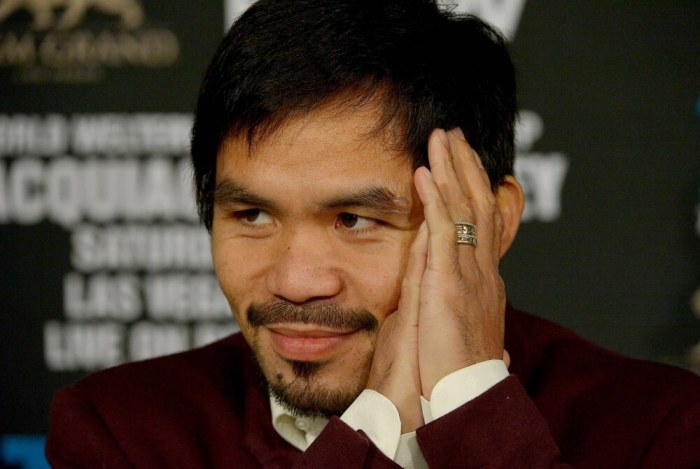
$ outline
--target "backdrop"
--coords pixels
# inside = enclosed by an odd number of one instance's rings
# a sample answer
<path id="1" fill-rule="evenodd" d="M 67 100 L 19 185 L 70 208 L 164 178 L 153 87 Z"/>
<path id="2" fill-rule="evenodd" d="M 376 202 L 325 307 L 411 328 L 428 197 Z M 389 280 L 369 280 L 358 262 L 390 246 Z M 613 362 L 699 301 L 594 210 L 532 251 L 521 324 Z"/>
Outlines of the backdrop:
<path id="1" fill-rule="evenodd" d="M 0 467 L 43 467 L 41 454 L 51 396 L 59 388 L 92 371 L 126 361 L 164 354 L 203 344 L 237 329 L 212 275 L 207 234 L 196 224 L 186 160 L 191 117 L 202 73 L 226 27 L 251 1 L 117 0 L 110 1 L 0 0 L 0 309 L 2 317 L 0 400 Z M 700 164 L 699 2 L 693 0 L 553 2 L 530 0 L 473 0 L 454 2 L 452 8 L 481 15 L 508 35 L 519 77 L 521 111 L 517 173 L 526 192 L 528 204 L 516 244 L 502 264 L 509 298 L 516 306 L 564 324 L 598 344 L 626 354 L 697 369 L 700 358 Z"/>

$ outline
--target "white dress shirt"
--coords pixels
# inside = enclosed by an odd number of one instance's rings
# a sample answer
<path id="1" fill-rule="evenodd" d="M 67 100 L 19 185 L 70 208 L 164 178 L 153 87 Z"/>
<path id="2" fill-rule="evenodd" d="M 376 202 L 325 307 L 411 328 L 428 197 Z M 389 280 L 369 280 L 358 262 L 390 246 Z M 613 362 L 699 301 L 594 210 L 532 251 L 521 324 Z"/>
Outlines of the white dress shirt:
<path id="1" fill-rule="evenodd" d="M 380 393 L 370 389 L 365 389 L 343 414 L 340 418 L 353 429 L 362 430 L 379 450 L 402 467 L 419 469 L 427 466 L 416 440 L 415 431 L 401 435 L 401 423 L 398 411 L 392 402 Z M 420 401 L 424 422 L 429 423 L 456 409 L 483 393 L 508 376 L 508 371 L 503 360 L 489 360 L 458 370 L 443 378 L 434 386 L 430 401 L 421 396 Z M 321 417 L 295 417 L 285 409 L 271 396 L 272 425 L 280 436 L 298 449 L 304 451 L 311 445 L 328 423 L 328 419 Z"/>

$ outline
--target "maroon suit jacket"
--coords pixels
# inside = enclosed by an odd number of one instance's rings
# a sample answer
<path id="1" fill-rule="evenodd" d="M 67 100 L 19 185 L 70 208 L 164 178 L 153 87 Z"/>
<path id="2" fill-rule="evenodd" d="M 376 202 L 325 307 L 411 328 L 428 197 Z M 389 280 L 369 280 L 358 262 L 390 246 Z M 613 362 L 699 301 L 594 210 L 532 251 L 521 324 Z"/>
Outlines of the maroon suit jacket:
<path id="1" fill-rule="evenodd" d="M 700 467 L 700 378 L 679 369 L 626 358 L 604 350 L 551 323 L 508 308 L 506 346 L 512 358 L 511 376 L 474 400 L 416 431 L 418 440 L 429 467 L 547 467 L 565 465 L 594 468 L 649 467 Z M 132 467 L 161 467 L 186 468 L 209 467 L 242 468 L 335 467 L 397 467 L 361 432 L 356 432 L 335 417 L 304 454 L 285 442 L 272 427 L 268 397 L 250 350 L 239 334 L 209 346 L 162 358 L 120 366 L 93 375 L 57 393 L 52 406 L 50 431 L 46 451 L 53 467 L 119 468 Z"/>

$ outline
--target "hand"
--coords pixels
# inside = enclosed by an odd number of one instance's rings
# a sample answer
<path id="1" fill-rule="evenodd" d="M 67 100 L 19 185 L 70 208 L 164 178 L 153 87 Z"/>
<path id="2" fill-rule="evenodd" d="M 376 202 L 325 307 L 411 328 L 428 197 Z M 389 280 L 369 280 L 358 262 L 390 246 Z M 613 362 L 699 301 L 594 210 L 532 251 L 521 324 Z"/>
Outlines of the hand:
<path id="1" fill-rule="evenodd" d="M 367 387 L 376 390 L 391 400 L 398 409 L 402 424 L 402 434 L 423 426 L 419 395 L 429 398 L 436 383 L 445 376 L 464 367 L 489 359 L 502 359 L 509 365 L 510 357 L 503 347 L 505 298 L 504 286 L 498 271 L 502 222 L 488 177 L 477 155 L 468 144 L 459 129 L 448 133 L 438 129 L 433 132 L 429 140 L 429 156 L 433 173 L 422 167 L 415 172 L 415 185 L 424 206 L 425 219 L 411 248 L 397 311 L 388 316 L 380 329 Z M 476 225 L 478 246 L 457 245 L 454 221 L 469 221 Z"/>
<path id="2" fill-rule="evenodd" d="M 482 361 L 504 358 L 504 331 L 505 289 L 498 270 L 503 222 L 486 172 L 477 154 L 472 150 L 459 128 L 448 132 L 438 129 L 429 136 L 428 151 L 432 172 L 420 167 L 415 174 L 415 184 L 423 205 L 428 232 L 428 250 L 426 267 L 421 281 L 418 320 L 418 363 L 422 394 L 429 398 L 436 383 L 445 376 L 457 370 Z M 477 246 L 456 244 L 455 221 L 467 221 L 476 224 Z"/>

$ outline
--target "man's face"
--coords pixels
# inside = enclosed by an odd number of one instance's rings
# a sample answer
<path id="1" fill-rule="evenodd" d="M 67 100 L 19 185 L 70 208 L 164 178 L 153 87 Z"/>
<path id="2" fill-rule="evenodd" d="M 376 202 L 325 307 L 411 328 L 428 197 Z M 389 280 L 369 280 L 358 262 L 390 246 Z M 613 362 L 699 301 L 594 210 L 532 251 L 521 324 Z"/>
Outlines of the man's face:
<path id="1" fill-rule="evenodd" d="M 274 135 L 255 145 L 251 156 L 246 139 L 228 138 L 218 154 L 212 233 L 212 251 L 217 276 L 244 335 L 254 351 L 266 379 L 275 395 L 302 414 L 340 414 L 366 386 L 378 328 L 396 308 L 408 250 L 423 217 L 422 208 L 413 186 L 413 173 L 410 156 L 397 148 L 390 134 L 372 134 L 378 121 L 374 106 L 368 105 L 358 110 L 342 111 L 327 105 L 306 115 L 288 120 Z"/>

